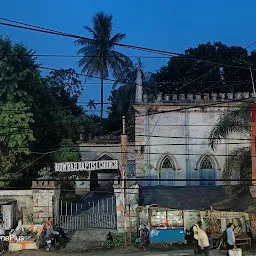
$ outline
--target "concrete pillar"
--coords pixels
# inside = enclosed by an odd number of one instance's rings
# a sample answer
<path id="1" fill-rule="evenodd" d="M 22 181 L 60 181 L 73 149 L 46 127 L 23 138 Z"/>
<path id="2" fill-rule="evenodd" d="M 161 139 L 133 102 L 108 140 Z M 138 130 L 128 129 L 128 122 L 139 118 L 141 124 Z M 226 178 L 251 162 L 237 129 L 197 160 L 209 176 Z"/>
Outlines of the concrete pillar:
<path id="1" fill-rule="evenodd" d="M 141 69 L 139 68 L 137 68 L 137 72 L 136 85 L 136 103 L 138 104 L 142 103 L 143 92 L 142 85 L 142 78 Z"/>
<path id="2" fill-rule="evenodd" d="M 255 185 L 256 185 L 256 105 L 255 103 L 251 105 L 251 147 L 252 165 L 252 184 Z"/>
<path id="3" fill-rule="evenodd" d="M 117 229 L 118 233 L 124 233 L 124 226 L 125 220 L 126 218 L 127 229 L 128 227 L 128 232 L 132 232 L 136 231 L 137 223 L 137 215 L 136 210 L 138 206 L 139 202 L 139 185 L 137 184 L 127 184 L 127 203 L 126 212 L 127 214 L 125 218 L 124 213 L 124 195 L 122 187 L 121 182 L 120 183 L 116 177 L 113 187 L 116 200 L 117 224 Z"/>
<path id="4" fill-rule="evenodd" d="M 33 216 L 34 224 L 40 224 L 49 217 L 53 218 L 54 216 L 59 214 L 59 207 L 60 189 L 60 185 L 55 181 L 43 181 L 37 180 L 39 181 L 33 181 L 32 184 L 33 209 Z"/>

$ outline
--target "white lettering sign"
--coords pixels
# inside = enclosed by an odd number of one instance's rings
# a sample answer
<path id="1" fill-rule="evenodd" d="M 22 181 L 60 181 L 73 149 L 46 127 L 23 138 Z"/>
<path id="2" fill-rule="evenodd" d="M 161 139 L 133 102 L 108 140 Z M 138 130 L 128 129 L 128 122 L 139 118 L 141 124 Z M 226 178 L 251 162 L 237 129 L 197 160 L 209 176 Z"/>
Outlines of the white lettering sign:
<path id="1" fill-rule="evenodd" d="M 104 160 L 102 161 L 93 161 L 79 162 L 59 163 L 55 163 L 55 171 L 58 172 L 66 172 L 85 171 L 91 171 L 100 170 L 105 169 L 103 170 L 112 169 L 119 169 L 118 164 L 118 160 Z"/>

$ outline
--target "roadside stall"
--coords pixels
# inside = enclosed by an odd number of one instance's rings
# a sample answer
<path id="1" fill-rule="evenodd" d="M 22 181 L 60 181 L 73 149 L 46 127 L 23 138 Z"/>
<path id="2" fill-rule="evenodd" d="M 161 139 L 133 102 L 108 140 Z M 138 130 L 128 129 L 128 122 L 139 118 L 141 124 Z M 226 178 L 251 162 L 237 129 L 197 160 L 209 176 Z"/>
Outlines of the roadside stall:
<path id="1" fill-rule="evenodd" d="M 211 211 L 202 212 L 202 218 L 204 222 L 204 227 L 205 227 L 208 234 L 212 238 L 215 243 L 217 248 L 219 249 L 222 247 L 226 248 L 225 247 L 225 242 L 223 238 L 223 233 L 226 229 L 227 225 L 230 223 L 234 223 L 235 227 L 234 233 L 235 233 L 236 244 L 239 245 L 247 245 L 251 246 L 251 239 L 249 235 L 248 237 L 248 228 L 246 224 L 247 219 L 248 220 L 249 216 L 247 213 L 243 212 L 231 212 L 211 210 Z"/>
<path id="2" fill-rule="evenodd" d="M 148 217 L 149 215 L 150 236 L 149 234 L 150 243 L 186 243 L 185 239 L 184 222 L 184 212 L 182 211 L 174 210 L 157 206 L 149 206 L 149 212 Z"/>

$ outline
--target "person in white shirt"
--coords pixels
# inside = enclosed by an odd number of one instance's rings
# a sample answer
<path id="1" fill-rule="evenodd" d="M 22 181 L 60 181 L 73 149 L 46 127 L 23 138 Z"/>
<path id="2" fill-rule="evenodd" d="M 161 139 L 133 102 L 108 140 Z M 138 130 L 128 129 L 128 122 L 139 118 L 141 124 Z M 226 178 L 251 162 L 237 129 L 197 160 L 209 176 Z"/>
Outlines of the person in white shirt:
<path id="1" fill-rule="evenodd" d="M 199 226 L 198 233 L 198 240 L 199 246 L 200 246 L 202 251 L 205 256 L 209 256 L 209 246 L 210 246 L 208 237 L 206 233 L 202 228 L 202 222 Z"/>

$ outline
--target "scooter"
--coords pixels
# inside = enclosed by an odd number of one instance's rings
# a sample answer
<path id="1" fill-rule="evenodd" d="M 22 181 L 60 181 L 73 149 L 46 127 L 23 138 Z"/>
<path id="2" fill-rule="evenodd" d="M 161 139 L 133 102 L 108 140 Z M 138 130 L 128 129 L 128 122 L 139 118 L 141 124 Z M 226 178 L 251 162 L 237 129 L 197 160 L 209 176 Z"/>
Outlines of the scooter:
<path id="1" fill-rule="evenodd" d="M 49 251 L 54 251 L 56 247 L 56 239 L 52 233 L 46 240 L 46 251 L 51 252 Z"/>
<path id="2" fill-rule="evenodd" d="M 57 243 L 56 245 L 64 245 L 63 247 L 65 247 L 65 244 L 68 242 L 68 239 L 63 229 L 60 227 L 56 225 L 54 229 L 53 234 L 56 240 L 56 244 Z"/>

